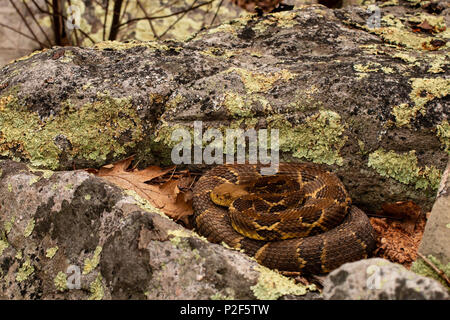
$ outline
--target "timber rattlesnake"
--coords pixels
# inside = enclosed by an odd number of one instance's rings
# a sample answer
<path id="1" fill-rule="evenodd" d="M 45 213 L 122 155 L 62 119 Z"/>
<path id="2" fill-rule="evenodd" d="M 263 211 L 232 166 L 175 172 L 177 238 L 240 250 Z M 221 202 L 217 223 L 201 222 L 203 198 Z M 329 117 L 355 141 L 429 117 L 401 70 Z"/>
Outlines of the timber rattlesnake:
<path id="1" fill-rule="evenodd" d="M 365 258 L 372 252 L 375 246 L 375 236 L 367 216 L 359 209 L 352 205 L 348 194 L 340 180 L 333 174 L 316 165 L 307 163 L 299 164 L 280 163 L 278 173 L 273 177 L 261 176 L 260 171 L 262 165 L 242 164 L 229 164 L 217 166 L 209 171 L 199 179 L 194 187 L 193 208 L 194 206 L 193 224 L 198 233 L 215 243 L 225 243 L 234 248 L 243 250 L 247 254 L 254 257 L 262 265 L 282 271 L 298 271 L 315 274 L 326 273 L 345 263 Z M 216 205 L 211 198 L 211 192 L 223 184 L 255 186 L 256 181 L 256 189 L 263 189 L 266 182 L 269 189 L 264 197 L 250 196 L 234 202 L 232 206 L 238 214 L 243 212 L 250 215 L 244 220 L 240 220 L 239 215 L 232 220 L 227 208 Z M 281 179 L 289 180 L 288 191 L 292 193 L 292 182 L 297 188 L 297 206 L 291 206 L 279 197 L 277 189 Z M 302 218 L 293 217 L 297 213 L 303 214 Z M 256 228 L 253 232 L 248 231 L 248 226 Z M 291 238 L 299 233 L 302 238 Z M 271 201 L 275 202 L 274 206 L 267 205 Z M 256 214 L 254 210 L 261 210 L 261 214 Z M 242 235 L 248 233 L 252 238 Z M 270 179 L 274 179 L 274 183 L 270 184 Z M 236 231 L 234 227 L 241 231 Z"/>

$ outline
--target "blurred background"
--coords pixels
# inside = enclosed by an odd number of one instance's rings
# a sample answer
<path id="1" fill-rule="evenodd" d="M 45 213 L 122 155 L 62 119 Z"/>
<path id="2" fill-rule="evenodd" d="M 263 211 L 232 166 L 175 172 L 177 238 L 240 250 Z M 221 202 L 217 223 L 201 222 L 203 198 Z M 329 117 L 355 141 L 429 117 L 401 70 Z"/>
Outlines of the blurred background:
<path id="1" fill-rule="evenodd" d="M 183 40 L 200 30 L 211 27 L 249 12 L 262 11 L 269 12 L 280 8 L 280 0 L 0 0 L 0 67 L 16 59 L 29 54 L 36 50 L 40 50 L 54 46 L 90 46 L 98 42 L 106 40 L 113 40 L 124 41 L 132 39 L 145 41 L 163 39 Z M 320 3 L 330 7 L 337 8 L 352 4 L 358 4 L 371 1 L 357 0 L 284 0 L 281 4 L 298 6 L 304 4 Z"/>

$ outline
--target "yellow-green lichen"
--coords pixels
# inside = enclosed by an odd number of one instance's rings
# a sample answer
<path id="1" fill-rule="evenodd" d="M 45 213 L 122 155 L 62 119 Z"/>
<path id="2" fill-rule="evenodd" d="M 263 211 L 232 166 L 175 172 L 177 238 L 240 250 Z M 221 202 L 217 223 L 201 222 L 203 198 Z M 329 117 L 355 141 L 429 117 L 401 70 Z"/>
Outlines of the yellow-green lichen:
<path id="1" fill-rule="evenodd" d="M 419 35 L 409 31 L 409 30 L 403 23 L 401 19 L 391 14 L 387 14 L 382 16 L 381 21 L 383 26 L 379 28 L 370 28 L 367 26 L 361 26 L 369 32 L 374 33 L 378 35 L 385 41 L 389 43 L 397 45 L 405 48 L 417 50 L 433 50 L 434 48 L 431 44 L 435 37 L 428 36 L 428 37 Z M 427 14 L 426 18 L 432 20 L 433 16 Z"/>
<path id="2" fill-rule="evenodd" d="M 4 250 L 9 247 L 9 243 L 5 241 L 0 239 L 0 256 L 2 255 Z"/>
<path id="3" fill-rule="evenodd" d="M 62 292 L 68 289 L 67 284 L 67 276 L 64 272 L 60 271 L 54 279 L 54 284 L 57 290 Z"/>
<path id="4" fill-rule="evenodd" d="M 34 219 L 30 219 L 28 222 L 26 227 L 24 231 L 24 237 L 29 237 L 33 231 L 34 229 L 35 224 L 35 220 Z"/>
<path id="5" fill-rule="evenodd" d="M 59 246 L 54 246 L 56 247 L 48 248 L 46 251 L 46 257 L 50 259 L 52 259 L 54 255 L 55 255 L 59 248 L 57 247 Z"/>
<path id="6" fill-rule="evenodd" d="M 246 102 L 242 96 L 237 93 L 230 91 L 225 94 L 224 103 L 224 105 L 231 114 L 236 117 L 250 117 L 254 114 L 253 113 L 251 109 L 251 105 L 250 105 Z"/>
<path id="7" fill-rule="evenodd" d="M 414 184 L 416 189 L 425 189 L 430 188 L 434 190 L 437 190 L 439 186 L 441 176 L 441 172 L 433 166 L 430 167 L 426 166 L 424 168 L 418 166 L 418 160 L 414 150 L 407 153 L 399 154 L 391 150 L 387 152 L 383 149 L 379 149 L 369 155 L 368 166 L 374 169 L 379 174 L 383 176 L 392 178 L 406 185 Z"/>
<path id="8" fill-rule="evenodd" d="M 89 201 L 91 199 L 91 195 L 89 194 L 87 194 L 84 196 L 85 200 Z"/>
<path id="9" fill-rule="evenodd" d="M 427 72 L 432 73 L 444 73 L 445 71 L 448 67 L 450 63 L 448 62 L 450 59 L 450 54 L 447 53 L 446 55 L 438 54 L 440 55 L 434 54 L 427 55 L 428 60 L 429 58 L 430 64 L 429 62 L 430 67 L 427 71 Z"/>
<path id="10" fill-rule="evenodd" d="M 92 271 L 97 267 L 100 261 L 100 256 L 102 249 L 102 247 L 101 246 L 97 246 L 94 252 L 94 254 L 92 258 L 86 258 L 83 269 L 83 275 L 89 274 Z"/>
<path id="11" fill-rule="evenodd" d="M 394 115 L 397 127 L 401 127 L 410 124 L 411 119 L 414 118 L 417 112 L 417 108 L 412 107 L 411 108 L 409 104 L 405 103 L 399 105 L 392 108 L 392 115 Z"/>
<path id="12" fill-rule="evenodd" d="M 450 126 L 448 120 L 444 120 L 436 127 L 437 131 L 437 135 L 443 145 L 446 152 L 450 154 Z"/>
<path id="13" fill-rule="evenodd" d="M 306 159 L 318 163 L 343 165 L 343 159 L 340 154 L 340 149 L 344 146 L 347 136 L 342 136 L 345 129 L 341 121 L 340 115 L 333 111 L 327 110 L 322 110 L 317 113 L 307 118 L 303 124 L 297 125 L 293 125 L 282 117 L 277 115 L 268 118 L 269 127 L 273 129 L 279 129 L 279 147 L 280 151 L 291 152 L 294 157 Z"/>
<path id="14" fill-rule="evenodd" d="M 18 250 L 15 256 L 16 259 L 21 260 L 23 258 L 23 254 L 22 250 Z"/>
<path id="15" fill-rule="evenodd" d="M 34 177 L 30 177 L 29 182 L 28 181 L 29 186 L 30 186 L 39 181 L 40 179 L 40 177 L 36 176 L 32 176 Z"/>
<path id="16" fill-rule="evenodd" d="M 303 295 L 310 291 L 315 291 L 316 289 L 315 285 L 310 285 L 306 286 L 294 283 L 294 280 L 283 276 L 275 271 L 262 266 L 258 266 L 254 269 L 259 272 L 259 276 L 258 281 L 254 286 L 250 287 L 256 298 L 262 300 L 275 300 L 284 295 Z"/>
<path id="17" fill-rule="evenodd" d="M 210 296 L 210 299 L 213 300 L 234 300 L 234 296 L 224 295 L 220 293 L 215 293 L 215 294 Z"/>
<path id="18" fill-rule="evenodd" d="M 244 85 L 248 93 L 263 93 L 268 91 L 273 86 L 275 82 L 279 80 L 286 81 L 293 79 L 294 75 L 289 71 L 284 69 L 277 72 L 269 73 L 267 74 L 235 67 L 232 67 L 225 72 L 230 73 L 235 72 L 239 74 Z"/>
<path id="19" fill-rule="evenodd" d="M 15 220 L 15 216 L 12 216 L 10 219 L 4 222 L 4 229 L 6 234 L 10 234 L 9 233 L 11 230 L 14 224 Z"/>
<path id="20" fill-rule="evenodd" d="M 89 289 L 90 293 L 89 300 L 102 300 L 104 295 L 104 291 L 102 281 L 102 277 L 99 273 L 95 280 L 91 283 Z"/>
<path id="21" fill-rule="evenodd" d="M 442 98 L 446 96 L 450 93 L 450 79 L 434 78 L 430 79 L 414 78 L 410 80 L 412 89 L 409 96 L 413 105 L 405 103 L 393 107 L 392 113 L 395 117 L 397 126 L 402 127 L 410 124 L 411 120 L 415 118 L 419 111 L 423 116 L 426 113 L 425 104 L 437 98 Z"/>
<path id="22" fill-rule="evenodd" d="M 46 179 L 49 179 L 54 173 L 54 171 L 48 170 L 46 170 L 35 168 L 32 166 L 29 165 L 27 166 L 30 171 L 34 173 L 39 172 L 37 173 L 42 173 L 42 177 Z"/>
<path id="23" fill-rule="evenodd" d="M 353 69 L 358 72 L 366 73 L 369 72 L 375 72 L 379 71 L 379 67 L 382 66 L 378 63 L 373 62 L 369 62 L 365 65 L 361 64 L 357 64 L 353 65 Z"/>
<path id="24" fill-rule="evenodd" d="M 22 265 L 19 269 L 16 275 L 16 281 L 21 282 L 25 280 L 33 273 L 35 269 L 34 268 L 31 264 L 31 262 L 28 258 Z"/>
<path id="25" fill-rule="evenodd" d="M 450 287 L 441 276 L 438 275 L 434 269 L 427 264 L 423 259 L 419 258 L 411 265 L 411 271 L 421 275 L 433 278 L 438 281 L 445 286 L 450 290 Z M 450 277 L 450 263 L 444 264 L 438 259 L 432 255 L 428 255 L 427 257 L 430 262 L 434 264 L 434 265 L 445 273 L 447 277 Z"/>
<path id="26" fill-rule="evenodd" d="M 69 101 L 64 102 L 60 114 L 47 118 L 44 123 L 36 113 L 31 112 L 16 98 L 12 96 L 0 103 L 0 109 L 4 109 L 0 114 L 0 155 L 7 156 L 13 156 L 10 150 L 14 148 L 25 158 L 31 161 L 32 165 L 39 167 L 57 168 L 61 151 L 54 140 L 59 136 L 64 136 L 73 146 L 66 156 L 92 160 L 99 163 L 105 160 L 108 154 L 112 153 L 116 156 L 126 153 L 126 147 L 131 147 L 142 138 L 143 130 L 140 119 L 137 115 L 135 109 L 128 98 L 112 98 L 102 94 L 98 94 L 98 101 L 86 104 L 78 108 L 73 106 Z M 119 142 L 119 137 L 128 132 L 132 132 L 132 136 L 129 142 Z"/>

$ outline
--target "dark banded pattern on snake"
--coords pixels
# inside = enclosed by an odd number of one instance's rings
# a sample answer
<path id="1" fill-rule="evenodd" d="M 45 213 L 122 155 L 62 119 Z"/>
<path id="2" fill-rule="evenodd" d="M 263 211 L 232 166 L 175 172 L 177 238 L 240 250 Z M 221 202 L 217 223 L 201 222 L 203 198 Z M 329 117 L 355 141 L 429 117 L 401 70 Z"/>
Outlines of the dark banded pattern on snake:
<path id="1" fill-rule="evenodd" d="M 203 175 L 194 186 L 194 197 L 193 201 L 194 213 L 192 217 L 193 224 L 198 233 L 204 236 L 210 241 L 216 243 L 224 243 L 234 248 L 243 250 L 247 254 L 254 257 L 260 263 L 270 268 L 282 271 L 297 271 L 316 274 L 326 273 L 345 263 L 365 258 L 372 252 L 375 246 L 375 236 L 367 216 L 359 209 L 352 205 L 347 192 L 341 182 L 334 174 L 323 169 L 318 165 L 306 163 L 298 164 L 280 163 L 279 170 L 276 176 L 284 176 L 297 180 L 308 196 L 312 206 L 316 205 L 315 212 L 321 213 L 315 216 L 317 220 L 309 220 L 315 226 L 307 231 L 304 237 L 272 241 L 251 239 L 244 236 L 233 228 L 227 208 L 218 206 L 211 200 L 210 193 L 217 186 L 224 183 L 241 184 L 260 178 L 260 165 L 243 164 L 223 165 L 215 167 Z M 328 226 L 335 225 L 328 231 L 323 231 L 325 222 Z M 327 199 L 330 201 L 318 201 L 318 199 Z M 279 232 L 285 232 L 282 227 Z M 262 221 L 256 225 L 263 225 Z M 320 220 L 322 223 L 313 223 Z"/>

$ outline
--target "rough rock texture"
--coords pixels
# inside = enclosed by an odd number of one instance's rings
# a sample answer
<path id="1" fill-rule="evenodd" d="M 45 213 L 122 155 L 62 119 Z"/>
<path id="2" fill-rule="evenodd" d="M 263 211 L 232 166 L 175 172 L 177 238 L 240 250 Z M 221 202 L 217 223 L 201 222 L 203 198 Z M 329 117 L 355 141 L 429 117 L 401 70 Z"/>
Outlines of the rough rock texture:
<path id="1" fill-rule="evenodd" d="M 419 252 L 430 260 L 450 277 L 450 160 L 443 175 L 441 183 L 437 193 L 437 198 L 434 204 L 426 225 L 422 240 L 419 248 Z M 431 276 L 439 280 L 444 284 L 448 286 L 420 257 L 413 265 L 412 269 L 416 272 L 424 275 Z"/>
<path id="2" fill-rule="evenodd" d="M 343 300 L 351 299 L 358 300 L 362 299 L 379 300 L 421 300 L 425 299 L 436 300 L 441 300 L 450 299 L 450 296 L 445 288 L 440 285 L 437 281 L 414 273 L 397 264 L 392 263 L 387 260 L 378 258 L 374 258 L 345 264 L 328 275 L 324 282 L 323 295 L 324 299 Z"/>
<path id="3" fill-rule="evenodd" d="M 33 170 L 23 164 L 10 161 L 0 161 L 0 299 L 218 299 L 230 298 L 239 299 L 276 299 L 285 295 L 296 296 L 315 290 L 314 286 L 307 287 L 294 284 L 291 280 L 261 266 L 244 254 L 209 242 L 175 223 L 132 194 L 127 194 L 104 180 L 82 171 L 60 172 Z M 74 284 L 75 270 L 78 266 L 80 277 L 80 289 L 70 289 L 70 284 Z"/>
<path id="4" fill-rule="evenodd" d="M 450 143 L 449 111 L 448 51 L 449 46 L 448 9 L 435 13 L 406 2 L 405 7 L 382 6 L 381 28 L 371 29 L 366 24 L 371 14 L 363 7 L 351 7 L 334 11 L 318 5 L 262 16 L 247 16 L 199 33 L 187 42 L 157 42 L 101 43 L 93 48 L 53 48 L 8 65 L 0 70 L 0 156 L 29 162 L 42 168 L 67 169 L 101 165 L 136 153 L 142 166 L 155 162 L 170 163 L 170 150 L 176 143 L 169 138 L 175 128 L 192 128 L 194 120 L 203 120 L 203 129 L 214 127 L 224 132 L 228 128 L 280 129 L 280 150 L 285 161 L 311 161 L 329 166 L 342 178 L 355 202 L 364 209 L 374 211 L 384 202 L 410 199 L 426 208 L 431 208 L 442 172 L 447 162 Z M 421 23 L 434 32 L 414 30 Z"/>

